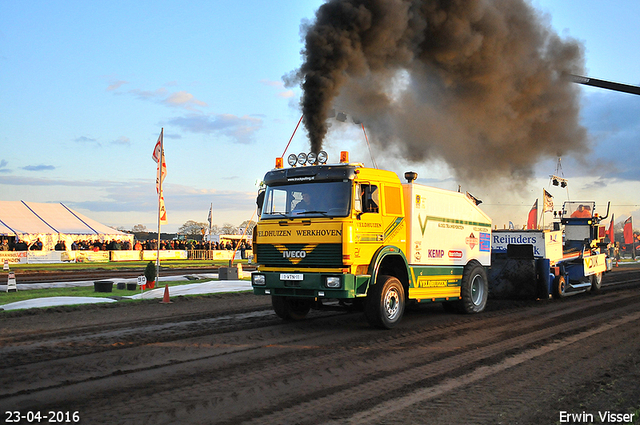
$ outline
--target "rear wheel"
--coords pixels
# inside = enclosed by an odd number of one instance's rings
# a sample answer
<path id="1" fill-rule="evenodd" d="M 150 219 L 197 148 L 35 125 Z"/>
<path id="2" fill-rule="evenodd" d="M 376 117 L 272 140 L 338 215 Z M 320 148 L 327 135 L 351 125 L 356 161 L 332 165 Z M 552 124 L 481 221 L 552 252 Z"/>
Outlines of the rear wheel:
<path id="1" fill-rule="evenodd" d="M 365 302 L 365 315 L 371 326 L 384 329 L 391 329 L 401 320 L 405 306 L 405 293 L 403 285 L 396 277 L 383 275 L 378 278 L 377 283 L 371 288 Z"/>
<path id="2" fill-rule="evenodd" d="M 596 292 L 600 290 L 602 285 L 602 283 L 603 273 L 601 272 L 590 276 L 591 284 L 591 290 L 592 292 Z"/>
<path id="3" fill-rule="evenodd" d="M 560 275 L 554 279 L 553 286 L 553 297 L 556 298 L 562 298 L 566 296 L 566 291 L 567 287 L 565 277 Z"/>
<path id="4" fill-rule="evenodd" d="M 488 281 L 485 269 L 481 264 L 476 261 L 472 261 L 465 266 L 461 286 L 461 299 L 458 305 L 463 313 L 478 313 L 483 311 L 486 306 L 488 295 Z"/>
<path id="5" fill-rule="evenodd" d="M 285 320 L 296 321 L 304 319 L 308 313 L 311 307 L 311 300 L 277 296 L 272 296 L 272 306 L 277 316 Z"/>

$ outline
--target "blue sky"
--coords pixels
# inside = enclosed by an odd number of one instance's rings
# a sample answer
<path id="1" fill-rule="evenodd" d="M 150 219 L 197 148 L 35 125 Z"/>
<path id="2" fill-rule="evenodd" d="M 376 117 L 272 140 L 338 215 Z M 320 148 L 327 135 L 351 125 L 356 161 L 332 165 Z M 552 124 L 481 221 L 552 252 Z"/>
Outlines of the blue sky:
<path id="1" fill-rule="evenodd" d="M 105 224 L 130 228 L 137 223 L 156 228 L 155 165 L 150 155 L 162 127 L 165 133 L 165 150 L 168 172 L 164 188 L 169 222 L 162 230 L 175 232 L 186 220 L 206 221 L 209 207 L 213 203 L 215 224 L 238 224 L 253 217 L 257 184 L 282 153 L 300 117 L 298 106 L 300 89 L 283 87 L 282 77 L 301 65 L 300 23 L 311 19 L 322 1 L 284 0 L 232 2 L 214 0 L 185 2 L 169 1 L 104 2 L 4 0 L 0 4 L 0 200 L 22 200 L 36 202 L 61 202 Z M 551 187 L 558 203 L 567 198 L 596 201 L 603 208 L 609 200 L 618 221 L 633 213 L 636 223 L 640 223 L 640 175 L 638 145 L 640 134 L 640 97 L 586 87 L 582 88 L 583 124 L 588 128 L 593 147 L 586 164 L 577 162 L 570 157 L 562 158 L 563 173 L 570 183 L 568 192 Z M 640 13 L 640 3 L 633 1 L 608 2 L 533 0 L 533 6 L 544 13 L 560 36 L 578 38 L 584 45 L 588 76 L 640 86 L 640 38 L 636 20 Z M 538 164 L 536 178 L 525 185 L 500 192 L 468 183 L 467 190 L 485 201 L 484 208 L 497 225 L 524 222 L 531 204 L 549 184 L 549 175 L 555 171 L 556 159 Z M 454 190 L 458 188 L 446 164 L 406 164 L 395 158 L 376 158 L 378 165 L 400 173 L 415 168 L 424 183 Z M 325 145 L 331 160 L 343 149 L 351 150 L 351 160 L 369 162 L 369 155 L 360 133 L 335 127 Z M 303 129 L 294 138 L 288 153 L 309 150 Z"/>

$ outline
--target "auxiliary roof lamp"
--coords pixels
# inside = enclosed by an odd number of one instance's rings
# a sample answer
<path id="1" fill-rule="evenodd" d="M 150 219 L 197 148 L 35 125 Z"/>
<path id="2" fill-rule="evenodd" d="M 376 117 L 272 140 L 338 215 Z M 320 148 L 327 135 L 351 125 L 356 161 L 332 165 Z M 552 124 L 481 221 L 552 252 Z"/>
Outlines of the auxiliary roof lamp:
<path id="1" fill-rule="evenodd" d="M 292 167 L 310 165 L 321 165 L 327 163 L 328 156 L 325 151 L 321 151 L 318 153 L 308 153 L 290 154 L 287 159 L 288 164 Z"/>
<path id="2" fill-rule="evenodd" d="M 551 177 L 551 181 L 554 186 L 559 186 L 563 188 L 567 187 L 568 182 L 567 181 L 566 179 L 559 177 L 555 175 L 553 175 L 549 177 Z"/>

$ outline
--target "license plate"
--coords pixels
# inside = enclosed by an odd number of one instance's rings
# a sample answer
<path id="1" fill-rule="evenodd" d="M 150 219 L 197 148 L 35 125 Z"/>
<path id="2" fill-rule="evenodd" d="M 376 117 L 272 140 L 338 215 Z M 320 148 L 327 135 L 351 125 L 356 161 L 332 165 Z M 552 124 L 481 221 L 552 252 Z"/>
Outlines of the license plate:
<path id="1" fill-rule="evenodd" d="M 281 273 L 280 276 L 280 280 L 287 281 L 299 281 L 303 280 L 303 274 L 299 273 Z"/>

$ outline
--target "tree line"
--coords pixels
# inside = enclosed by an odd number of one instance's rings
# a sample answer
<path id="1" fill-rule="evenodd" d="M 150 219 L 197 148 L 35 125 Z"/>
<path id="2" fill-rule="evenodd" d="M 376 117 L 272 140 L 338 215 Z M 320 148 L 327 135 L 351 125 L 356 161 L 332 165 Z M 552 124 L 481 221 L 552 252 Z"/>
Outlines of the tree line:
<path id="1" fill-rule="evenodd" d="M 211 235 L 232 235 L 243 234 L 246 228 L 246 234 L 250 237 L 257 222 L 250 220 L 244 220 L 239 226 L 235 226 L 229 223 L 225 223 L 221 226 L 216 225 L 212 225 L 211 230 Z M 177 233 L 189 237 L 205 235 L 209 228 L 209 224 L 206 222 L 197 222 L 193 220 L 188 220 L 179 228 Z M 149 231 L 145 225 L 141 224 L 136 224 L 130 231 L 122 227 L 118 227 L 117 230 L 133 233 L 144 233 Z"/>

